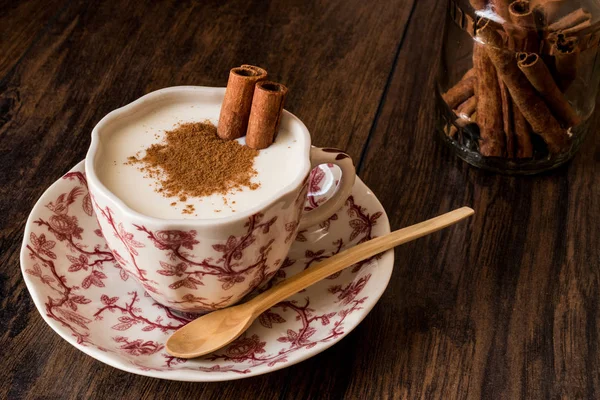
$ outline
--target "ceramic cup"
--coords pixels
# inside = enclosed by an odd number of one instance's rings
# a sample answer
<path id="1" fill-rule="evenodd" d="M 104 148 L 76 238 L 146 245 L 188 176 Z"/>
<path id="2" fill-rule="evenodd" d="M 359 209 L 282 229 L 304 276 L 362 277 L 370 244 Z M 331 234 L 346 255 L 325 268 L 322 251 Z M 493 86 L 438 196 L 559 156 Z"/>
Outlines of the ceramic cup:
<path id="1" fill-rule="evenodd" d="M 167 307 L 186 312 L 204 312 L 226 307 L 235 303 L 258 286 L 268 281 L 281 266 L 298 231 L 326 220 L 341 207 L 351 192 L 355 178 L 355 170 L 351 158 L 340 150 L 311 147 L 309 132 L 303 123 L 291 113 L 284 111 L 280 129 L 288 129 L 306 139 L 302 149 L 304 162 L 298 168 L 297 178 L 292 181 L 281 182 L 281 188 L 276 194 L 232 216 L 210 219 L 161 219 L 140 214 L 129 207 L 103 185 L 97 174 L 97 166 L 103 162 L 101 148 L 110 131 L 126 121 L 130 122 L 147 109 L 180 101 L 192 101 L 202 105 L 199 118 L 216 120 L 224 95 L 225 88 L 189 87 L 167 88 L 150 93 L 131 103 L 108 114 L 93 128 L 92 141 L 85 162 L 87 178 L 93 206 L 104 237 L 123 270 L 139 282 L 153 299 Z M 305 213 L 304 208 L 310 170 L 324 163 L 336 164 L 341 169 L 342 175 L 337 191 L 327 202 Z"/>

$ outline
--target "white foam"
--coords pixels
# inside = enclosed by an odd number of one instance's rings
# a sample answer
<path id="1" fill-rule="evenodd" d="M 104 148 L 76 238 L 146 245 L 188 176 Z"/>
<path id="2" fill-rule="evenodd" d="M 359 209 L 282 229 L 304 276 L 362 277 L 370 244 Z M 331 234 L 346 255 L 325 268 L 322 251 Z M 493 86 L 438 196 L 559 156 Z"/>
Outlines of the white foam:
<path id="1" fill-rule="evenodd" d="M 137 113 L 115 125 L 111 131 L 104 133 L 95 163 L 99 179 L 107 188 L 133 210 L 148 216 L 166 219 L 200 219 L 219 218 L 234 215 L 272 198 L 281 188 L 295 179 L 301 171 L 305 155 L 303 148 L 307 139 L 289 124 L 282 123 L 275 143 L 268 148 L 260 151 L 259 155 L 255 160 L 254 167 L 259 174 L 252 181 L 261 185 L 256 191 L 246 188 L 241 191 L 234 190 L 226 195 L 214 195 L 203 197 L 188 197 L 185 202 L 180 202 L 177 198 L 164 196 L 156 191 L 156 181 L 144 176 L 138 165 L 126 165 L 127 158 L 139 151 L 138 156 L 143 157 L 148 146 L 163 141 L 165 131 L 175 128 L 179 123 L 209 121 L 216 125 L 220 108 L 213 104 L 186 101 L 177 103 L 165 103 L 153 109 Z M 189 203 L 194 206 L 194 211 L 190 214 L 181 213 Z M 245 139 L 241 138 L 238 142 L 245 144 Z M 170 206 L 175 201 L 177 206 Z"/>

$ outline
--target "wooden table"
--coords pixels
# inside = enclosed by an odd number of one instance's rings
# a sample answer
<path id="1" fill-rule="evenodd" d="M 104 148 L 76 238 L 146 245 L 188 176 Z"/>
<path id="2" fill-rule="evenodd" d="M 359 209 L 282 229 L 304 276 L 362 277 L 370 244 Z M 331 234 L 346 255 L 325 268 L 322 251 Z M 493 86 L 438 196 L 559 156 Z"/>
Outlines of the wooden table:
<path id="1" fill-rule="evenodd" d="M 167 1 L 7 0 L 0 2 L 0 289 L 1 293 L 0 398 L 122 398 L 278 399 L 283 398 L 430 398 L 435 399 L 600 398 L 600 135 L 591 135 L 574 161 L 556 171 L 535 177 L 517 178 L 495 175 L 470 168 L 444 147 L 434 134 L 432 85 L 436 75 L 447 0 L 352 0 L 230 1 Z M 316 145 L 345 148 L 354 157 L 359 175 L 377 195 L 387 211 L 393 228 L 405 226 L 466 204 L 478 210 L 475 219 L 397 249 L 394 275 L 382 299 L 359 327 L 334 347 L 297 365 L 262 376 L 232 382 L 204 384 L 170 382 L 128 374 L 90 358 L 65 342 L 42 321 L 23 283 L 19 266 L 19 253 L 25 221 L 35 201 L 47 187 L 85 156 L 92 128 L 106 113 L 158 88 L 177 85 L 225 86 L 228 68 L 244 63 L 261 64 L 292 89 L 286 107 L 306 122 Z"/>

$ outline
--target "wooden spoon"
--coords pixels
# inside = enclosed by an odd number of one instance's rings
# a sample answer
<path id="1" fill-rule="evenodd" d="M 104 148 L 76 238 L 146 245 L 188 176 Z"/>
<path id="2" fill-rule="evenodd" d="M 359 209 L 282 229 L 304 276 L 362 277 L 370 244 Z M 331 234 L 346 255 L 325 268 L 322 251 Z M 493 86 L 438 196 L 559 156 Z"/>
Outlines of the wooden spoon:
<path id="1" fill-rule="evenodd" d="M 200 317 L 179 329 L 167 340 L 166 347 L 168 353 L 178 358 L 193 358 L 210 353 L 230 343 L 246 331 L 257 317 L 272 306 L 305 288 L 323 279 L 356 263 L 399 245 L 424 236 L 449 226 L 474 214 L 472 208 L 464 207 L 429 220 L 410 226 L 371 240 L 343 251 L 315 265 L 282 282 L 245 303 L 216 311 Z"/>

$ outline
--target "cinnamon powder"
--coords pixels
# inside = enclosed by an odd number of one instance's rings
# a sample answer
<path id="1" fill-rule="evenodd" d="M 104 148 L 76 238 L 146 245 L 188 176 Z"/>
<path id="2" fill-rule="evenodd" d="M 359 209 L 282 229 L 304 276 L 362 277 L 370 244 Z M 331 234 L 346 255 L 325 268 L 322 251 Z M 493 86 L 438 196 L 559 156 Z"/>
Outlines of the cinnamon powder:
<path id="1" fill-rule="evenodd" d="M 246 187 L 252 190 L 258 189 L 259 185 L 250 181 L 257 173 L 253 166 L 254 158 L 258 155 L 258 151 L 242 145 L 236 141 L 225 141 L 218 137 L 216 127 L 208 121 L 200 123 L 185 123 L 166 133 L 163 143 L 149 145 L 143 158 L 129 157 L 127 164 L 144 164 L 140 169 L 150 177 L 156 179 L 158 183 L 157 191 L 167 197 L 179 197 L 181 201 L 185 201 L 187 196 L 196 197 L 208 196 L 214 194 L 225 194 L 233 190 L 241 190 Z M 184 211 L 192 213 L 192 208 Z"/>

